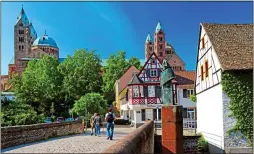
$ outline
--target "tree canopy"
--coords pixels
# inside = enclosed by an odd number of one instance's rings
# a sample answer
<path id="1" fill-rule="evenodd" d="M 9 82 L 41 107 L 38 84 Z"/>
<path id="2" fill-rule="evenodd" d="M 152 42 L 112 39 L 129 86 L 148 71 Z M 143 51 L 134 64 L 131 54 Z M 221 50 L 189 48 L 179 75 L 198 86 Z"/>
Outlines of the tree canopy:
<path id="1" fill-rule="evenodd" d="M 139 59 L 135 57 L 131 57 L 129 60 L 129 65 L 132 66 L 133 65 L 134 66 L 139 70 L 143 69 L 142 68 L 142 67 L 141 63 Z"/>

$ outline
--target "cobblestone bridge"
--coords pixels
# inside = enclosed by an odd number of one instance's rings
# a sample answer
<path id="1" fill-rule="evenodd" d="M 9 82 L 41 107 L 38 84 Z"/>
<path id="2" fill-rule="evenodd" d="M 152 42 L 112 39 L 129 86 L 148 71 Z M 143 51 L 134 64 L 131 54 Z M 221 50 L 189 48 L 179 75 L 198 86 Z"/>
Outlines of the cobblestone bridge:
<path id="1" fill-rule="evenodd" d="M 108 147 L 112 145 L 122 138 L 127 135 L 131 132 L 135 130 L 136 129 L 130 128 L 115 128 L 114 137 L 115 138 L 111 141 L 106 139 L 106 131 L 104 127 L 104 131 L 102 128 L 101 131 L 101 136 L 99 137 L 90 135 L 90 131 L 89 129 L 87 133 L 81 135 L 81 134 L 64 137 L 60 137 L 49 139 L 45 141 L 41 141 L 29 144 L 25 144 L 9 148 L 3 149 L 2 148 L 2 153 L 98 153 L 102 152 Z"/>

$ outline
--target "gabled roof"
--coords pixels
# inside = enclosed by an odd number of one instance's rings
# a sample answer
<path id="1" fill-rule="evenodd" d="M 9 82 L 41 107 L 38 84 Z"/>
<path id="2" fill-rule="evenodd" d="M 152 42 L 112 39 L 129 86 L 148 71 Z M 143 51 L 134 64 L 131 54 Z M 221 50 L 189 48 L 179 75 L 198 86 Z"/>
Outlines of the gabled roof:
<path id="1" fill-rule="evenodd" d="M 194 71 L 175 71 L 176 76 L 175 80 L 177 81 L 178 87 L 189 89 L 193 89 L 194 87 L 194 83 L 196 75 L 195 76 L 196 72 Z"/>
<path id="2" fill-rule="evenodd" d="M 222 70 L 240 70 L 253 69 L 253 23 L 251 24 L 226 24 L 206 23 L 201 23 L 205 30 L 213 46 L 221 64 Z"/>
<path id="3" fill-rule="evenodd" d="M 137 84 L 143 83 L 143 82 L 138 76 L 136 72 L 134 72 L 132 77 L 128 84 L 128 85 Z"/>
<path id="4" fill-rule="evenodd" d="M 161 62 L 160 60 L 155 53 L 154 51 L 146 61 L 141 69 L 138 74 L 139 76 L 140 74 L 147 64 L 153 55 L 157 58 L 156 59 L 161 63 L 159 64 L 162 64 L 162 60 Z"/>
<path id="5" fill-rule="evenodd" d="M 132 78 L 132 76 L 134 72 L 138 73 L 139 71 L 135 66 L 131 66 L 121 77 L 119 80 L 119 92 L 120 94 L 123 89 L 124 91 L 124 89 L 128 84 L 128 83 Z"/>

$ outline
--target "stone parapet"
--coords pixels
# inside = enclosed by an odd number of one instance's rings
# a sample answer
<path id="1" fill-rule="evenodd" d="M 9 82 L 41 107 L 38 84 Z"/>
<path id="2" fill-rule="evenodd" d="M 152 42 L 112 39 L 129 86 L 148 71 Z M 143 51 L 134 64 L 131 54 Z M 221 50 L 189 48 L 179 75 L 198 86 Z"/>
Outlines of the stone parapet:
<path id="1" fill-rule="evenodd" d="M 147 122 L 125 137 L 108 148 L 104 151 L 101 153 L 130 153 L 134 154 L 147 153 L 154 153 L 154 121 L 150 120 L 152 121 L 147 121 Z"/>
<path id="2" fill-rule="evenodd" d="M 52 123 L 41 124 L 27 125 L 17 126 L 5 127 L 1 127 L 1 148 L 6 148 L 22 144 L 29 143 L 42 140 L 45 140 L 51 137 L 54 137 L 67 135 L 81 133 L 82 131 L 82 122 L 80 121 L 74 121 L 70 122 Z"/>

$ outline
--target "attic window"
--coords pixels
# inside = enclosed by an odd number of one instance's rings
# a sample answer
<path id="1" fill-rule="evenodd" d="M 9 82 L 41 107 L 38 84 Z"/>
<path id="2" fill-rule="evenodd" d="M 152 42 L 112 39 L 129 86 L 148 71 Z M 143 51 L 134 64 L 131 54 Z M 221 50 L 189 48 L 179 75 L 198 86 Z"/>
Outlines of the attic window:
<path id="1" fill-rule="evenodd" d="M 204 80 L 204 73 L 203 66 L 201 66 L 201 80 Z"/>
<path id="2" fill-rule="evenodd" d="M 205 48 L 205 42 L 204 35 L 201 40 L 201 48 Z"/>
<path id="3" fill-rule="evenodd" d="M 207 78 L 209 73 L 208 72 L 208 60 L 206 60 L 205 63 L 205 75 Z"/>
<path id="4" fill-rule="evenodd" d="M 157 64 L 156 63 L 155 59 L 151 59 L 151 63 L 153 64 Z"/>
<path id="5" fill-rule="evenodd" d="M 158 74 L 157 69 L 151 69 L 150 72 L 150 76 L 153 77 L 157 77 Z"/>

